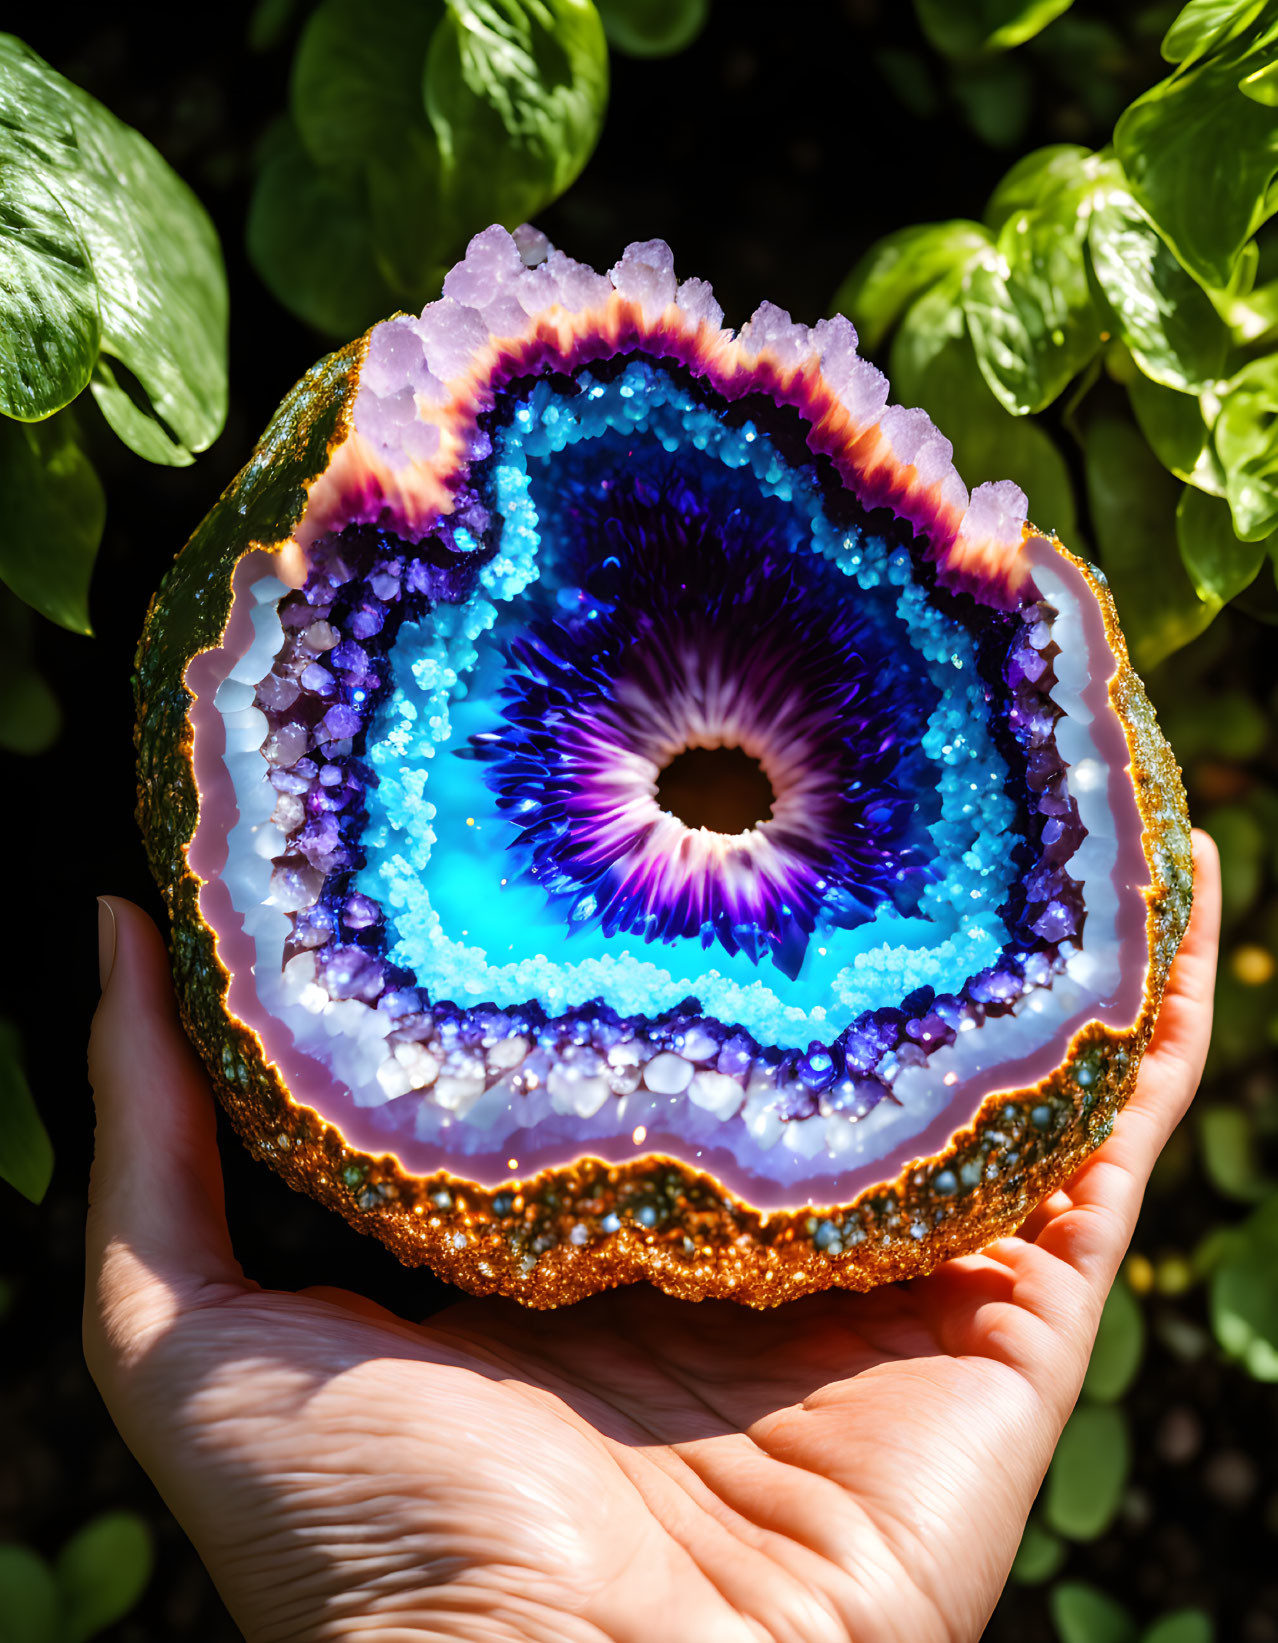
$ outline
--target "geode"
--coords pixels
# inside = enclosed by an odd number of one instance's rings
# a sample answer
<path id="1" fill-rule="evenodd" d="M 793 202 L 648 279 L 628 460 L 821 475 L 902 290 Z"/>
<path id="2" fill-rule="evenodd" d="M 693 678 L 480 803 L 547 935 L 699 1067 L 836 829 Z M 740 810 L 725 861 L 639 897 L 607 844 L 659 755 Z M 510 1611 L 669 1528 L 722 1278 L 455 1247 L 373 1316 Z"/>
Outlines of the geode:
<path id="1" fill-rule="evenodd" d="M 309 372 L 166 577 L 149 613 L 138 660 L 140 816 L 153 868 L 171 908 L 176 979 L 185 1023 L 240 1133 L 257 1155 L 361 1229 L 468 1289 L 545 1307 L 645 1277 L 672 1294 L 769 1304 L 834 1285 L 860 1289 L 917 1274 L 1010 1231 L 1103 1139 L 1132 1087 L 1191 902 L 1188 824 L 1178 770 L 1133 672 L 1102 575 L 1025 521 L 1025 497 L 1009 482 L 964 489 L 945 440 L 922 411 L 898 407 L 841 316 L 806 327 L 766 302 L 735 335 L 703 280 L 677 281 L 664 243 L 632 244 L 606 276 L 571 260 L 532 229 L 481 232 L 420 317 L 396 315 Z"/>

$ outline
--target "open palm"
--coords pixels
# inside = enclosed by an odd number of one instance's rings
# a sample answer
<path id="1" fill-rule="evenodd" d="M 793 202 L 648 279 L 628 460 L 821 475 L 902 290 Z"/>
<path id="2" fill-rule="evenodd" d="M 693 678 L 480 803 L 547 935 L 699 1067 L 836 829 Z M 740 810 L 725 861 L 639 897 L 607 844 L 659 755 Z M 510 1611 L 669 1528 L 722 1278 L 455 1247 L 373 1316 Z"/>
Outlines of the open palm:
<path id="1" fill-rule="evenodd" d="M 1219 903 L 1216 854 L 1198 835 L 1196 908 L 1133 1099 L 1104 1147 L 1013 1237 L 918 1280 L 866 1294 L 829 1293 L 758 1315 L 726 1303 L 681 1303 L 641 1285 L 545 1314 L 502 1301 L 462 1301 L 417 1326 L 348 1291 L 266 1292 L 244 1278 L 229 1246 L 209 1089 L 176 1021 L 160 937 L 136 907 L 112 901 L 114 957 L 90 1048 L 99 1119 L 90 1222 L 86 1344 L 90 1365 L 121 1431 L 189 1533 L 250 1643 L 310 1639 L 715 1643 L 773 1639 L 793 1643 L 957 1643 L 978 1638 L 1002 1587 L 1032 1500 L 1080 1386 L 1104 1297 L 1128 1243 L 1151 1165 L 1193 1095 L 1207 1046 Z"/>

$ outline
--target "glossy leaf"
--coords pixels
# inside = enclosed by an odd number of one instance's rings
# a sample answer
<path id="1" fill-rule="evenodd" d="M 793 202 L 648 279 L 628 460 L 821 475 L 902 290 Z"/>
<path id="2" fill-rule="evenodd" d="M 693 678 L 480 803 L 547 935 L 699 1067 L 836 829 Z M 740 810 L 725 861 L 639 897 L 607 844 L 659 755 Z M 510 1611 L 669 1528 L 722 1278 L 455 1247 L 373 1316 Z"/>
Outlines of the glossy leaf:
<path id="1" fill-rule="evenodd" d="M 56 1561 L 55 1574 L 62 1606 L 62 1643 L 83 1643 L 127 1614 L 139 1600 L 151 1576 L 154 1558 L 151 1534 L 145 1522 L 133 1512 L 117 1511 L 103 1514 L 86 1524 L 64 1545 Z"/>
<path id="2" fill-rule="evenodd" d="M 288 309 L 321 332 L 348 339 L 395 309 L 395 297 L 379 268 L 372 245 L 369 213 L 357 177 L 318 168 L 305 150 L 291 122 L 283 121 L 272 132 L 251 198 L 247 226 L 247 247 L 254 267 L 275 296 Z"/>
<path id="3" fill-rule="evenodd" d="M 1211 1617 L 1205 1610 L 1194 1608 L 1185 1608 L 1163 1616 L 1146 1629 L 1141 1638 L 1141 1643 L 1214 1643 L 1215 1629 Z"/>
<path id="4" fill-rule="evenodd" d="M 998 51 L 1010 49 L 1034 37 L 1070 7 L 1072 0 L 915 0 L 915 8 L 921 27 L 932 45 L 945 54 L 959 56 L 978 51 Z"/>
<path id="5" fill-rule="evenodd" d="M 1255 1378 L 1264 1381 L 1278 1381 L 1278 1195 L 1267 1199 L 1244 1223 L 1212 1274 L 1209 1291 L 1210 1316 L 1217 1341 L 1228 1355 L 1240 1361 Z"/>
<path id="6" fill-rule="evenodd" d="M 220 430 L 226 413 L 226 283 L 217 235 L 194 194 L 141 135 L 61 76 L 13 36 L 0 36 L 0 81 L 6 82 L 7 119 L 0 118 L 0 136 L 7 165 L 24 158 L 39 168 L 40 179 L 57 200 L 84 244 L 97 284 L 102 350 L 124 364 L 145 390 L 157 418 L 188 451 L 204 450 Z"/>
<path id="7" fill-rule="evenodd" d="M 1076 1407 L 1063 1432 L 1047 1474 L 1043 1506 L 1048 1527 L 1072 1540 L 1089 1541 L 1100 1537 L 1118 1510 L 1130 1467 L 1130 1442 L 1125 1418 L 1119 1410 L 1108 1404 L 1081 1403 Z"/>
<path id="8" fill-rule="evenodd" d="M 87 601 L 89 582 L 105 519 L 105 499 L 95 471 L 77 441 L 70 411 L 42 423 L 22 424 L 0 419 L 0 496 L 4 497 L 5 526 L 0 535 L 0 579 L 22 600 L 52 620 L 78 633 L 91 633 Z"/>
<path id="9" fill-rule="evenodd" d="M 305 25 L 293 62 L 289 100 L 293 119 L 306 150 L 318 165 L 350 168 L 370 160 L 393 161 L 409 129 L 428 129 L 422 93 L 422 77 L 431 35 L 444 14 L 443 0 L 381 0 L 373 7 L 361 0 L 322 0 Z"/>
<path id="10" fill-rule="evenodd" d="M 1025 155 L 1009 168 L 990 195 L 983 218 L 985 224 L 992 234 L 997 234 L 1009 219 L 1022 213 L 1050 206 L 1067 194 L 1085 206 L 1088 195 L 1113 171 L 1112 164 L 1086 148 L 1069 144 L 1058 144 L 1036 149 Z"/>
<path id="11" fill-rule="evenodd" d="M 1018 1584 L 1031 1585 L 1041 1583 L 1054 1577 L 1062 1566 L 1068 1554 L 1066 1543 L 1042 1526 L 1032 1515 L 1026 1524 L 1010 1573 L 1010 1579 Z"/>
<path id="12" fill-rule="evenodd" d="M 0 1177 L 33 1203 L 41 1203 L 51 1179 L 54 1160 L 52 1146 L 38 1111 L 23 1069 L 21 1044 L 17 1030 L 11 1023 L 0 1020 Z"/>
<path id="13" fill-rule="evenodd" d="M 654 58 L 675 54 L 687 48 L 701 32 L 709 18 L 710 0 L 596 0 L 609 45 L 625 54 L 641 58 Z"/>
<path id="14" fill-rule="evenodd" d="M 1144 1314 L 1128 1283 L 1121 1275 L 1113 1285 L 1106 1301 L 1083 1387 L 1084 1396 L 1099 1402 L 1114 1402 L 1123 1397 L 1135 1379 L 1143 1356 L 1145 1337 Z"/>
<path id="15" fill-rule="evenodd" d="M 1233 377 L 1221 395 L 1220 411 L 1214 429 L 1214 444 L 1225 473 L 1225 488 L 1236 531 L 1244 540 L 1255 541 L 1278 529 L 1278 353 L 1253 360 Z"/>
<path id="16" fill-rule="evenodd" d="M 1271 107 L 1278 106 L 1278 59 L 1254 71 L 1240 82 L 1239 89 L 1243 95 L 1264 106 Z"/>
<path id="17" fill-rule="evenodd" d="M 1262 11 L 1265 0 L 1191 0 L 1179 13 L 1168 29 L 1161 43 L 1161 53 L 1166 61 L 1187 66 L 1218 44 L 1232 31 L 1250 24 Z"/>
<path id="18" fill-rule="evenodd" d="M 1030 497 L 1034 520 L 1040 529 L 1054 531 L 1073 546 L 1078 546 L 1074 499 L 1066 465 L 1048 435 L 1029 419 L 1012 417 L 993 397 L 978 367 L 966 330 L 960 298 L 961 274 L 956 272 L 911 306 L 894 339 L 889 366 L 895 394 L 902 403 L 922 405 L 953 445 L 955 466 L 969 488 L 988 480 L 1013 478 Z"/>
<path id="19" fill-rule="evenodd" d="M 1137 1631 L 1135 1622 L 1123 1606 L 1103 1592 L 1083 1582 L 1059 1582 L 1049 1593 L 1049 1609 L 1060 1643 L 1136 1643 Z"/>
<path id="20" fill-rule="evenodd" d="M 0 1548 L 0 1637 L 10 1643 L 57 1643 L 58 1597 L 52 1574 L 45 1560 L 32 1550 L 18 1544 L 2 1544 Z"/>
<path id="21" fill-rule="evenodd" d="M 1228 338 L 1224 323 L 1200 286 L 1182 267 L 1129 195 L 1113 189 L 1091 211 L 1088 228 L 1088 245 L 1092 270 L 1116 321 L 1116 328 L 1142 371 L 1153 380 L 1173 389 L 1192 390 L 1218 378 L 1223 367 Z"/>
<path id="22" fill-rule="evenodd" d="M 1087 429 L 1084 447 L 1088 494 L 1102 567 L 1111 584 L 1133 661 L 1142 672 L 1191 641 L 1210 623 L 1215 610 L 1202 603 L 1174 551 L 1175 511 L 1181 487 L 1161 466 L 1137 430 L 1127 422 L 1112 418 L 1097 418 Z"/>
<path id="23" fill-rule="evenodd" d="M 446 16 L 434 32 L 426 64 L 424 90 L 426 109 L 440 147 L 444 203 L 461 218 L 478 226 L 496 220 L 511 226 L 533 215 L 567 188 L 583 168 L 598 139 L 608 92 L 607 47 L 600 18 L 591 0 L 447 0 Z"/>
<path id="24" fill-rule="evenodd" d="M 1239 82 L 1269 64 L 1278 52 L 1278 3 L 1268 0 L 1253 24 L 1234 37 L 1219 40 L 1198 60 L 1148 91 L 1127 109 L 1115 127 L 1114 142 L 1134 194 L 1187 269 L 1205 285 L 1226 287 L 1243 247 L 1275 208 L 1270 187 L 1278 171 L 1278 125 L 1269 109 L 1240 92 Z"/>
<path id="25" fill-rule="evenodd" d="M 70 402 L 85 386 L 97 355 L 100 336 L 97 284 L 83 240 L 63 209 L 36 174 L 34 157 L 14 156 L 0 138 L 0 414 L 28 421 L 46 417 Z"/>
<path id="26" fill-rule="evenodd" d="M 990 235 L 977 223 L 960 219 L 905 228 L 878 241 L 860 260 L 837 291 L 830 310 L 848 315 L 857 329 L 862 348 L 873 353 L 916 298 L 991 244 Z"/>
<path id="27" fill-rule="evenodd" d="M 1101 325 L 1094 306 L 1084 257 L 1087 195 L 1082 190 L 1063 189 L 1040 205 L 1009 215 L 1000 228 L 995 251 L 985 253 L 968 270 L 962 299 L 979 366 L 996 398 L 1013 414 L 1022 415 L 1048 406 L 1099 349 Z"/>
<path id="28" fill-rule="evenodd" d="M 1132 409 L 1140 429 L 1161 463 L 1180 479 L 1214 495 L 1223 495 L 1224 476 L 1211 444 L 1198 395 L 1166 388 L 1135 370 L 1127 384 Z"/>
<path id="29" fill-rule="evenodd" d="M 1245 543 L 1236 535 L 1229 506 L 1224 500 L 1186 486 L 1176 510 L 1176 536 L 1182 562 L 1200 598 L 1206 605 L 1218 608 L 1232 599 L 1253 581 L 1265 557 L 1265 542 Z"/>
<path id="30" fill-rule="evenodd" d="M 120 439 L 139 455 L 156 464 L 175 466 L 189 466 L 194 460 L 192 453 L 181 443 L 173 439 L 154 414 L 143 393 L 128 393 L 121 379 L 128 380 L 130 375 L 120 366 L 118 372 L 103 355 L 96 362 L 90 383 L 91 393 L 105 419 Z"/>

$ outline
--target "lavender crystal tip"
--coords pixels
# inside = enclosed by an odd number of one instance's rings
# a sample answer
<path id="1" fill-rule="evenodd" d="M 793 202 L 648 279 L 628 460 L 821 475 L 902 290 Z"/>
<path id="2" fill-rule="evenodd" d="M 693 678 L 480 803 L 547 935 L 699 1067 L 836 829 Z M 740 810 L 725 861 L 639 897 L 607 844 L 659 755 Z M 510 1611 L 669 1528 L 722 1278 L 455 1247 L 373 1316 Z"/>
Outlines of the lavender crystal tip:
<path id="1" fill-rule="evenodd" d="M 242 1135 L 291 1182 L 467 1289 L 549 1306 L 645 1277 L 673 1294 L 770 1304 L 831 1285 L 859 1288 L 920 1272 L 1009 1230 L 1103 1138 L 1131 1087 L 1188 910 L 1188 830 L 1179 775 L 1130 666 L 1104 582 L 1060 544 L 1027 526 L 1025 495 L 1008 481 L 965 491 L 948 442 L 923 411 L 898 406 L 841 315 L 806 327 L 768 302 L 735 334 L 703 279 L 679 279 L 663 241 L 634 243 L 605 275 L 576 262 L 529 227 L 482 231 L 420 317 L 396 315 L 311 372 L 284 404 L 249 464 L 184 550 L 152 607 L 139 658 L 141 816 L 153 864 L 173 908 L 178 981 L 188 1026 Z"/>

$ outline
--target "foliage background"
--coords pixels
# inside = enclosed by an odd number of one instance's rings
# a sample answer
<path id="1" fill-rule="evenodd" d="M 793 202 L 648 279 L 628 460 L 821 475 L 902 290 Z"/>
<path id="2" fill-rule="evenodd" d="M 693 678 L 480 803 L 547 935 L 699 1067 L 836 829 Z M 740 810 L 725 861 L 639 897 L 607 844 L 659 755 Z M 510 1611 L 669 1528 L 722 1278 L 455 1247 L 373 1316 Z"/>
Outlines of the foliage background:
<path id="1" fill-rule="evenodd" d="M 34 50 L 149 138 L 204 202 L 221 237 L 230 286 L 230 406 L 224 433 L 192 467 L 147 466 L 85 413 L 80 432 L 107 494 L 107 519 L 90 601 L 94 640 L 36 623 L 21 640 L 62 707 L 63 733 L 47 752 L 4 766 L 13 836 L 6 900 L 6 1012 L 23 1027 L 28 1075 L 57 1154 L 51 1190 L 38 1208 L 0 1187 L 0 1542 L 23 1542 L 52 1558 L 94 1514 L 129 1508 L 151 1525 L 157 1566 L 140 1604 L 102 1636 L 141 1643 L 178 1636 L 213 1643 L 235 1635 L 198 1561 L 111 1429 L 79 1358 L 82 1211 L 92 1131 L 81 1045 L 96 992 L 95 893 L 123 892 L 158 912 L 133 825 L 130 664 L 146 601 L 170 558 L 244 459 L 282 394 L 327 344 L 274 296 L 244 249 L 258 178 L 276 153 L 304 5 L 224 6 L 199 13 L 197 51 L 182 50 L 138 8 L 101 9 L 50 0 L 18 25 Z M 1274 1462 L 1278 1244 L 1272 1176 L 1278 1120 L 1274 1022 L 1278 1017 L 1278 752 L 1274 737 L 1278 599 L 1269 570 L 1148 679 L 1186 770 L 1194 813 L 1214 829 L 1226 855 L 1227 930 L 1217 1038 L 1206 1090 L 1160 1166 L 1116 1303 L 1109 1347 L 1038 1509 L 1023 1559 L 986 1636 L 996 1643 L 1165 1643 L 1278 1643 L 1278 1468 Z M 1123 107 L 1168 71 L 1156 48 L 1175 6 L 1078 2 L 1035 38 L 1009 52 L 987 53 L 947 29 L 943 0 L 828 0 L 801 8 L 719 0 L 703 33 L 681 54 L 651 62 L 614 54 L 603 137 L 578 181 L 537 219 L 571 253 L 606 267 L 629 239 L 663 236 L 683 272 L 707 276 L 736 325 L 766 296 L 812 322 L 875 242 L 909 224 L 982 217 L 989 196 L 1016 156 L 1050 142 L 1102 147 Z M 234 1241 L 249 1270 L 265 1284 L 349 1283 L 414 1316 L 430 1312 L 449 1292 L 286 1189 L 228 1137 L 224 1150 Z M 1181 568 L 1171 516 L 1150 513 L 1167 488 L 1134 457 L 1117 475 L 1134 530 L 1145 530 L 1150 551 L 1127 598 L 1135 621 Z M 1096 483 L 1086 477 L 1087 428 L 1065 395 L 1037 419 L 1060 453 L 1077 516 L 1074 542 L 1097 543 Z M 1129 425 L 1127 365 L 1108 353 L 1091 381 L 1093 423 Z M 305 277 L 328 260 L 300 229 L 291 246 Z"/>

